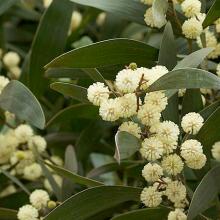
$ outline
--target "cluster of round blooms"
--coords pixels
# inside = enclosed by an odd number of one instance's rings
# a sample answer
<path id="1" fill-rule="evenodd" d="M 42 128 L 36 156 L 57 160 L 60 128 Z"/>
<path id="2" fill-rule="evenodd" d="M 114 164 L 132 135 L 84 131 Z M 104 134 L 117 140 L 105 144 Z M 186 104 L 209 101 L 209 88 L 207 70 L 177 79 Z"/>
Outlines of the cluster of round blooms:
<path id="1" fill-rule="evenodd" d="M 53 206 L 54 209 L 56 207 L 56 203 L 54 201 L 50 200 L 49 194 L 45 191 L 40 189 L 37 189 L 30 194 L 29 198 L 30 204 L 25 205 L 20 208 L 17 214 L 17 216 L 18 220 L 37 220 L 41 219 L 41 214 L 43 213 L 40 211 L 46 208 L 50 208 L 50 203 L 51 203 L 55 204 Z"/>
<path id="2" fill-rule="evenodd" d="M 187 217 L 185 213 L 180 209 L 175 209 L 175 210 L 170 212 L 168 216 L 168 220 L 187 220 Z"/>
<path id="3" fill-rule="evenodd" d="M 193 112 L 191 112 L 187 114 L 182 118 L 181 125 L 184 131 L 185 132 L 189 134 L 194 134 L 194 135 L 198 133 L 200 129 L 203 125 L 204 120 L 200 114 Z"/>
<path id="4" fill-rule="evenodd" d="M 212 146 L 212 150 L 211 150 L 213 158 L 218 161 L 220 161 L 220 142 L 217 142 Z"/>

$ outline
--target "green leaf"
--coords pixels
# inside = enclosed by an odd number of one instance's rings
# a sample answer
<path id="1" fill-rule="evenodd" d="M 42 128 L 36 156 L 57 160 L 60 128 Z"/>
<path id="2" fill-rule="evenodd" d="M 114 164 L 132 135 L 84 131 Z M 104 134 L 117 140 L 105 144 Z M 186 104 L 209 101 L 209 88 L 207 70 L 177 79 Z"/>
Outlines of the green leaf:
<path id="1" fill-rule="evenodd" d="M 160 220 L 165 219 L 165 215 L 166 217 L 169 211 L 169 210 L 165 208 L 146 208 L 144 209 L 136 210 L 125 213 L 112 218 L 111 220 L 130 220 L 145 219 L 149 219 Z"/>
<path id="2" fill-rule="evenodd" d="M 38 101 L 28 88 L 18 81 L 13 80 L 5 87 L 0 96 L 0 107 L 10 112 L 15 114 L 19 119 L 24 120 L 33 125 L 41 129 L 43 129 L 45 125 L 45 117 L 42 109 L 39 102 Z"/>
<path id="3" fill-rule="evenodd" d="M 217 101 L 211 104 L 199 112 L 199 114 L 205 119 L 203 120 L 207 120 L 210 115 L 220 106 L 220 100 L 218 101 Z"/>
<path id="4" fill-rule="evenodd" d="M 44 77 L 44 71 L 43 66 L 55 57 L 62 53 L 65 47 L 68 32 L 71 18 L 72 14 L 72 5 L 69 1 L 65 0 L 59 1 L 61 0 L 54 0 L 47 10 L 45 12 L 42 18 L 38 27 L 37 32 L 34 39 L 31 50 L 30 63 L 29 77 L 29 81 L 28 85 L 36 96 L 42 95 L 47 86 L 48 82 Z"/>
<path id="5" fill-rule="evenodd" d="M 213 49 L 214 48 L 203 48 L 201 49 L 196 51 L 190 54 L 183 59 L 175 66 L 174 70 L 182 68 L 187 68 L 185 67 L 193 68 L 197 68 L 207 56 Z"/>
<path id="6" fill-rule="evenodd" d="M 69 220 L 71 219 L 84 220 L 90 217 L 103 211 L 116 206 L 122 203 L 129 201 L 135 201 L 139 202 L 140 198 L 141 189 L 139 188 L 128 187 L 120 186 L 100 186 L 85 190 L 71 197 L 45 217 L 45 220 Z"/>
<path id="7" fill-rule="evenodd" d="M 76 156 L 74 148 L 72 145 L 68 145 L 65 152 L 65 166 L 64 164 L 65 169 L 66 169 L 73 172 L 77 173 L 78 171 L 78 165 Z"/>
<path id="8" fill-rule="evenodd" d="M 206 210 L 209 207 L 210 203 L 214 201 L 214 200 L 217 196 L 219 192 L 220 188 L 219 181 L 220 183 L 220 166 L 216 166 L 207 173 L 202 180 L 196 189 L 193 195 L 192 201 L 191 201 L 187 218 L 188 220 L 192 220 L 193 219 L 202 212 Z"/>
<path id="9" fill-rule="evenodd" d="M 211 154 L 211 148 L 212 146 L 215 142 L 220 140 L 220 131 L 219 133 L 220 127 L 220 107 L 218 107 L 217 110 L 215 110 L 213 114 L 210 115 L 200 130 L 196 138 L 201 142 L 203 146 L 204 152 L 206 154 L 208 161 L 209 162 L 210 162 Z"/>
<path id="10" fill-rule="evenodd" d="M 15 210 L 3 208 L 0 208 L 0 220 L 17 220 L 17 211 Z"/>
<path id="11" fill-rule="evenodd" d="M 69 122 L 74 119 L 78 118 L 93 119 L 98 118 L 98 108 L 95 106 L 88 104 L 75 104 L 63 109 L 57 113 L 47 122 L 46 127 L 50 126 L 56 123 L 62 123 Z"/>
<path id="12" fill-rule="evenodd" d="M 166 18 L 166 13 L 169 6 L 168 1 L 162 0 L 154 0 L 153 3 L 152 8 L 153 18 L 155 23 L 158 28 L 160 28 L 165 25 L 167 21 Z M 170 49 L 172 49 L 171 47 Z"/>
<path id="13" fill-rule="evenodd" d="M 172 70 L 176 64 L 177 62 L 177 52 L 175 44 L 175 41 L 171 24 L 170 25 L 169 21 L 165 27 L 161 44 L 160 48 L 159 57 L 159 64 L 162 65 L 166 66 L 169 70 Z M 172 47 L 169 46 L 172 45 Z M 162 1 L 165 2 L 164 0 Z M 168 55 L 169 53 L 169 57 Z"/>
<path id="14" fill-rule="evenodd" d="M 97 186 L 103 185 L 103 183 L 99 182 L 98 181 L 87 178 L 74 173 L 61 167 L 60 167 L 47 163 L 46 165 L 53 169 L 57 174 L 62 176 L 66 178 L 74 183 L 76 183 L 78 184 L 92 187 Z"/>
<path id="15" fill-rule="evenodd" d="M 184 69 L 180 69 L 174 70 L 168 73 L 160 78 L 148 88 L 148 92 L 156 91 L 160 90 L 177 89 L 181 89 L 185 88 L 189 89 L 194 88 L 202 88 L 219 89 L 220 87 L 220 78 L 213 74 L 207 71 L 199 69 L 190 68 L 186 68 Z"/>
<path id="16" fill-rule="evenodd" d="M 106 0 L 70 0 L 72 1 L 79 4 L 87 6 L 94 7 L 113 14 L 120 16 L 124 19 L 142 24 L 146 24 L 144 22 L 144 14 L 146 10 L 146 6 L 142 3 L 134 0 L 119 0 L 121 1 L 115 0 L 110 0 L 112 1 Z"/>
<path id="17" fill-rule="evenodd" d="M 17 0 L 1 0 L 0 3 L 0 15 L 1 15 L 5 12 L 17 2 L 19 1 Z"/>
<path id="18" fill-rule="evenodd" d="M 185 94 L 183 99 L 182 108 L 182 116 L 190 112 L 198 112 L 202 110 L 203 106 L 203 104 L 200 90 L 198 89 L 188 89 Z"/>
<path id="19" fill-rule="evenodd" d="M 119 64 L 123 64 L 125 65 L 134 62 L 141 66 L 152 65 L 157 58 L 158 50 L 144 43 L 132 40 L 126 39 L 112 39 L 110 40 L 102 41 L 94 44 L 76 49 L 66 53 L 56 58 L 48 64 L 47 63 L 46 68 L 60 67 L 67 68 L 94 68 L 114 65 Z"/>
<path id="20" fill-rule="evenodd" d="M 116 146 L 114 158 L 116 159 L 119 164 L 122 159 L 125 159 L 131 156 L 140 149 L 140 142 L 138 138 L 132 135 L 127 132 L 123 131 L 118 131 L 115 137 L 115 142 Z"/>
<path id="21" fill-rule="evenodd" d="M 219 0 L 215 0 L 215 1 L 209 10 L 203 23 L 203 28 L 205 28 L 210 25 L 220 17 L 220 2 Z"/>
<path id="22" fill-rule="evenodd" d="M 69 83 L 55 82 L 50 85 L 51 89 L 52 89 L 61 93 L 66 96 L 70 96 L 70 97 L 79 101 L 83 103 L 90 103 L 87 98 L 87 89 L 83 87 L 73 84 Z"/>

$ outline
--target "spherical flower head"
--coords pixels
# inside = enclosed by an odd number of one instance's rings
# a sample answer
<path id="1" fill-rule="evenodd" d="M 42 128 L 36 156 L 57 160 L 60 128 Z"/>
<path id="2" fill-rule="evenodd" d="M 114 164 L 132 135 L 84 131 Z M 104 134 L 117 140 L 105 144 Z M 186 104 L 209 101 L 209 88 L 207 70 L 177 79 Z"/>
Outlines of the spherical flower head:
<path id="1" fill-rule="evenodd" d="M 104 85 L 104 83 L 97 82 L 89 86 L 89 88 L 87 90 L 87 97 L 90 102 L 97 106 L 101 106 L 99 105 L 104 101 L 106 101 L 109 97 L 109 91 L 108 87 Z"/>
<path id="2" fill-rule="evenodd" d="M 20 59 L 19 55 L 15 52 L 9 51 L 11 52 L 6 53 L 3 58 L 3 63 L 8 67 L 13 67 L 18 65 L 20 61 Z"/>
<path id="3" fill-rule="evenodd" d="M 220 161 L 220 141 L 217 142 L 212 146 L 212 150 L 211 150 L 213 158 L 218 161 Z"/>
<path id="4" fill-rule="evenodd" d="M 190 139 L 188 140 L 187 140 L 183 143 L 182 144 L 180 149 L 181 151 L 181 156 L 186 160 L 187 160 L 193 157 L 197 154 L 199 153 L 203 153 L 203 149 L 201 148 L 203 148 L 200 142 L 196 140 Z"/>
<path id="5" fill-rule="evenodd" d="M 217 75 L 220 77 L 220 64 L 218 64 L 216 70 Z"/>
<path id="6" fill-rule="evenodd" d="M 202 22 L 198 21 L 195 17 L 193 17 L 187 20 L 183 23 L 182 28 L 183 34 L 184 34 L 186 38 L 191 39 L 196 39 L 202 32 L 203 31 Z"/>
<path id="7" fill-rule="evenodd" d="M 158 135 L 159 140 L 161 141 L 163 146 L 164 154 L 168 154 L 173 153 L 173 152 L 177 147 L 177 141 L 170 138 L 169 140 L 169 138 L 165 138 L 161 137 Z"/>
<path id="8" fill-rule="evenodd" d="M 185 162 L 188 167 L 192 169 L 200 169 L 204 167 L 206 163 L 207 159 L 205 155 L 202 153 L 197 153 L 192 156 L 189 156 Z"/>
<path id="9" fill-rule="evenodd" d="M 145 15 L 144 16 L 144 20 L 147 25 L 151 27 L 155 27 L 155 24 L 153 16 L 153 12 L 152 7 L 151 7 L 147 9 Z"/>
<path id="10" fill-rule="evenodd" d="M 142 192 L 140 198 L 143 204 L 148 207 L 155 207 L 159 206 L 162 201 L 162 193 L 158 191 L 157 192 L 157 188 L 153 186 L 149 186 L 151 187 L 145 187 Z"/>
<path id="11" fill-rule="evenodd" d="M 135 70 L 136 73 L 139 77 L 139 79 L 143 78 L 143 82 L 142 80 L 141 85 L 140 89 L 145 90 L 152 84 L 152 79 L 153 77 L 151 69 L 149 69 L 144 67 L 140 67 Z"/>
<path id="12" fill-rule="evenodd" d="M 182 201 L 186 198 L 186 187 L 179 181 L 172 181 L 167 184 L 165 195 L 167 196 L 170 201 L 174 203 Z"/>
<path id="13" fill-rule="evenodd" d="M 157 135 L 161 138 L 159 139 L 164 139 L 164 140 L 166 139 L 176 141 L 178 140 L 178 137 L 180 133 L 178 125 L 177 126 L 174 122 L 170 121 L 163 121 L 162 124 L 161 122 L 159 127 L 158 125 Z"/>
<path id="14" fill-rule="evenodd" d="M 76 30 L 80 25 L 82 21 L 82 15 L 81 13 L 77 11 L 73 11 L 72 15 L 70 28 L 72 32 L 73 31 Z"/>
<path id="15" fill-rule="evenodd" d="M 20 143 L 26 143 L 29 139 L 32 135 L 33 137 L 33 132 L 32 128 L 28 125 L 23 124 L 21 125 L 20 125 L 16 128 L 14 132 L 15 132 L 15 136 L 16 136 Z"/>
<path id="16" fill-rule="evenodd" d="M 214 48 L 216 47 L 218 42 L 216 37 L 214 33 L 215 32 L 210 31 L 209 29 L 205 29 L 204 32 L 206 39 L 205 38 L 206 42 L 206 46 L 208 47 L 212 47 Z M 200 37 L 198 36 L 196 40 L 199 47 L 202 48 L 203 48 L 203 45 Z"/>
<path id="17" fill-rule="evenodd" d="M 120 116 L 119 111 L 120 107 L 120 103 L 118 99 L 119 98 L 114 98 L 116 99 L 108 99 L 107 101 L 103 101 L 100 106 L 99 113 L 103 120 L 108 121 L 114 121 L 118 120 Z"/>
<path id="18" fill-rule="evenodd" d="M 121 92 L 124 93 L 134 93 L 137 88 L 139 84 L 140 79 L 140 75 L 134 70 L 128 69 L 124 69 L 120 71 L 116 76 L 115 84 L 117 89 Z"/>
<path id="19" fill-rule="evenodd" d="M 151 80 L 151 84 L 158 80 L 158 79 L 169 72 L 169 70 L 164 66 L 160 65 L 156 65 L 156 66 L 151 68 L 151 74 L 152 78 Z"/>
<path id="20" fill-rule="evenodd" d="M 142 148 L 141 146 L 140 152 L 143 157 L 144 158 L 150 161 L 154 161 L 161 158 L 161 157 L 163 153 L 163 147 L 161 142 L 158 138 L 154 137 L 149 137 L 151 138 L 146 138 L 142 143 Z"/>
<path id="21" fill-rule="evenodd" d="M 119 131 L 125 131 L 133 135 L 138 138 L 141 138 L 141 129 L 138 124 L 131 121 L 126 122 L 122 123 L 120 127 L 119 126 Z"/>
<path id="22" fill-rule="evenodd" d="M 9 82 L 9 79 L 3 76 L 0 76 L 0 94 L 5 87 L 6 87 Z"/>
<path id="23" fill-rule="evenodd" d="M 62 185 L 63 180 L 62 179 L 59 175 L 54 174 L 53 177 L 58 186 L 61 187 Z M 47 180 L 49 179 L 45 179 L 44 182 L 44 186 L 47 191 L 52 192 L 53 192 L 53 189 L 49 181 Z"/>
<path id="24" fill-rule="evenodd" d="M 151 105 L 143 104 L 145 105 L 141 106 L 139 110 L 137 116 L 139 120 L 140 118 L 141 123 L 147 126 L 151 126 L 158 123 L 160 119 L 161 115 L 160 111 L 158 109 Z"/>
<path id="25" fill-rule="evenodd" d="M 19 79 L 21 74 L 21 68 L 17 66 L 13 66 L 15 67 L 11 67 L 9 68 L 8 77 L 12 79 Z"/>
<path id="26" fill-rule="evenodd" d="M 199 113 L 191 112 L 187 114 L 182 118 L 181 125 L 184 131 L 185 132 L 190 134 L 194 134 L 194 135 L 198 133 L 201 127 L 203 126 L 204 120 L 200 114 Z"/>
<path id="27" fill-rule="evenodd" d="M 96 20 L 96 24 L 100 27 L 105 23 L 107 15 L 106 12 L 101 12 L 98 16 Z"/>
<path id="28" fill-rule="evenodd" d="M 63 166 L 64 164 L 64 162 L 62 158 L 56 155 L 52 155 L 54 156 L 50 156 L 52 157 L 50 158 L 53 163 L 58 166 Z"/>
<path id="29" fill-rule="evenodd" d="M 201 9 L 201 2 L 198 0 L 185 0 L 181 5 L 182 10 L 184 13 L 186 17 L 192 17 L 200 13 Z"/>
<path id="30" fill-rule="evenodd" d="M 215 48 L 207 57 L 210 59 L 217 59 L 220 55 L 220 43 L 218 43 L 215 47 Z"/>
<path id="31" fill-rule="evenodd" d="M 187 220 L 187 217 L 184 212 L 180 209 L 176 209 L 173 211 L 169 212 L 168 216 L 168 220 Z"/>
<path id="32" fill-rule="evenodd" d="M 163 174 L 163 170 L 160 165 L 159 165 L 155 163 L 149 163 L 145 165 L 142 171 L 142 175 L 145 179 L 146 181 L 150 182 L 154 182 L 158 180 Z"/>
<path id="33" fill-rule="evenodd" d="M 47 207 L 47 204 L 49 200 L 50 200 L 49 195 L 45 190 L 36 190 L 32 192 L 29 198 L 30 199 L 30 203 L 37 209 L 39 210 L 43 208 Z"/>
<path id="34" fill-rule="evenodd" d="M 146 105 L 154 106 L 156 109 L 157 107 L 160 112 L 161 112 L 165 109 L 168 103 L 168 100 L 164 93 L 165 92 L 160 91 L 154 92 L 148 93 L 146 94 L 145 99 L 144 101 Z"/>
<path id="35" fill-rule="evenodd" d="M 148 5 L 152 5 L 153 4 L 153 0 L 141 0 L 142 3 Z"/>
<path id="36" fill-rule="evenodd" d="M 37 209 L 30 205 L 25 205 L 21 207 L 18 212 L 17 215 L 18 220 L 38 220 L 38 218 L 39 214 Z"/>
<path id="37" fill-rule="evenodd" d="M 42 137 L 38 135 L 37 135 L 30 137 L 30 139 L 28 141 L 28 145 L 29 149 L 34 149 L 35 146 L 39 153 L 40 153 L 44 152 L 46 149 L 47 144 L 45 139 Z"/>
<path id="38" fill-rule="evenodd" d="M 41 177 L 42 173 L 42 171 L 41 167 L 38 163 L 34 163 L 30 165 L 25 167 L 24 170 L 24 178 L 31 181 L 34 181 Z"/>
<path id="39" fill-rule="evenodd" d="M 137 98 L 135 94 L 133 93 L 128 93 L 130 94 L 126 94 L 123 96 L 118 98 L 119 104 L 119 113 L 120 117 L 127 118 L 132 116 L 136 114 L 137 108 Z"/>
<path id="40" fill-rule="evenodd" d="M 181 158 L 176 154 L 173 154 L 169 155 L 163 158 L 162 162 L 161 163 L 163 169 L 166 173 L 170 175 L 174 175 L 174 176 L 180 173 L 183 169 L 184 163 L 183 163 Z"/>
<path id="41" fill-rule="evenodd" d="M 7 140 L 4 135 L 0 134 L 0 164 L 3 164 L 9 162 L 12 152 L 13 154 L 14 148 L 14 147 L 10 145 L 8 145 Z"/>

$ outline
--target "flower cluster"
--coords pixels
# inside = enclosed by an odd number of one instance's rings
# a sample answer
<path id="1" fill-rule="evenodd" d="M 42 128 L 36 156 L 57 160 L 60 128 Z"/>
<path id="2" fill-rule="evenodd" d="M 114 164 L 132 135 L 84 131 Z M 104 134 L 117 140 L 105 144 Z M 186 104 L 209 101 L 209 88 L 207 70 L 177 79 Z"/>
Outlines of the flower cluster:
<path id="1" fill-rule="evenodd" d="M 103 120 L 108 121 L 123 121 L 118 130 L 127 132 L 140 139 L 141 144 L 140 153 L 143 159 L 147 162 L 142 171 L 142 175 L 149 185 L 144 188 L 141 194 L 141 201 L 148 207 L 157 207 L 163 202 L 168 202 L 175 207 L 175 211 L 170 212 L 168 219 L 178 219 L 179 215 L 183 219 L 187 219 L 183 210 L 188 204 L 186 196 L 186 188 L 184 184 L 182 172 L 185 166 L 194 169 L 200 169 L 206 164 L 206 158 L 201 143 L 194 139 L 187 139 L 193 135 L 197 134 L 203 125 L 204 120 L 199 113 L 191 112 L 182 117 L 181 126 L 181 131 L 178 125 L 171 121 L 162 121 L 162 113 L 168 104 L 168 100 L 164 91 L 146 92 L 150 85 L 169 71 L 163 66 L 156 66 L 150 69 L 144 68 L 137 68 L 133 63 L 128 68 L 121 70 L 116 76 L 115 80 L 110 87 L 101 82 L 97 82 L 90 86 L 87 91 L 87 95 L 90 102 L 99 107 L 99 113 Z"/>
<path id="2" fill-rule="evenodd" d="M 46 191 L 39 189 L 32 192 L 29 197 L 30 204 L 27 204 L 21 207 L 18 212 L 17 215 L 18 220 L 39 220 L 43 214 L 44 213 L 46 213 L 47 209 L 51 209 L 55 208 L 57 204 L 54 201 L 50 200 L 50 196 L 49 195 Z"/>

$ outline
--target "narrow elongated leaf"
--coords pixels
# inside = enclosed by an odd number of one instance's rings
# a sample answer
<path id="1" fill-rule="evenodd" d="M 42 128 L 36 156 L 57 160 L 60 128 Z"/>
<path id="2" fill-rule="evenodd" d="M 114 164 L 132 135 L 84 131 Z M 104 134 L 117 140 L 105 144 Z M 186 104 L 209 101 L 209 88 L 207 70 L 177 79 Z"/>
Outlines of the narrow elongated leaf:
<path id="1" fill-rule="evenodd" d="M 203 120 L 207 120 L 210 115 L 219 107 L 220 107 L 220 101 L 217 101 L 213 103 L 208 106 L 199 112 L 199 114 L 205 119 Z"/>
<path id="2" fill-rule="evenodd" d="M 41 20 L 34 40 L 32 46 L 30 59 L 29 80 L 29 85 L 32 91 L 37 95 L 41 95 L 46 87 L 48 82 L 43 76 L 44 73 L 43 66 L 47 63 L 52 59 L 62 53 L 65 47 L 68 32 L 71 18 L 72 14 L 72 4 L 67 0 L 54 0 L 46 11 Z"/>
<path id="3" fill-rule="evenodd" d="M 97 43 L 76 49 L 66 53 L 58 57 L 45 66 L 48 68 L 56 67 L 71 68 L 94 68 L 107 66 L 119 64 L 128 64 L 135 61 L 138 65 L 145 66 L 153 63 L 157 58 L 158 50 L 144 43 L 132 40 L 126 39 L 112 39 L 110 40 L 102 41 Z"/>
<path id="4" fill-rule="evenodd" d="M 33 125 L 41 129 L 43 129 L 45 125 L 45 117 L 42 109 L 40 105 L 40 104 L 35 97 L 28 88 L 18 81 L 13 80 L 5 87 L 0 96 L 0 107 L 10 112 L 15 114 L 19 119 L 24 120 Z"/>
<path id="5" fill-rule="evenodd" d="M 116 206 L 122 203 L 129 201 L 139 201 L 139 197 L 141 192 L 140 188 L 127 187 L 119 186 L 101 186 L 97 187 L 91 188 L 74 195 L 67 200 L 61 205 L 52 211 L 49 215 L 45 217 L 45 220 L 69 220 L 71 219 L 84 220 L 90 217 L 103 211 Z"/>
<path id="6" fill-rule="evenodd" d="M 203 27 L 205 28 L 210 25 L 220 17 L 220 2 L 219 0 L 215 0 L 215 1 L 208 12 L 205 19 L 203 23 Z"/>
<path id="7" fill-rule="evenodd" d="M 164 0 L 154 0 L 153 3 L 152 9 L 153 17 L 155 23 L 158 28 L 160 28 L 165 25 L 167 21 L 166 18 L 166 14 L 169 4 L 168 6 L 168 1 Z"/>
<path id="8" fill-rule="evenodd" d="M 0 15 L 1 15 L 11 7 L 17 2 L 19 1 L 17 0 L 1 0 L 0 3 Z"/>
<path id="9" fill-rule="evenodd" d="M 92 119 L 98 118 L 98 108 L 89 104 L 76 104 L 63 109 L 57 113 L 47 122 L 46 127 L 50 126 L 53 124 L 58 123 L 62 123 L 69 122 L 73 119 L 79 118 Z"/>
<path id="10" fill-rule="evenodd" d="M 115 154 L 114 156 L 118 163 L 120 163 L 121 160 L 127 158 L 131 156 L 136 152 L 138 151 L 140 147 L 140 143 L 138 138 L 132 135 L 127 132 L 123 131 L 118 131 L 115 137 L 115 141 L 116 145 Z"/>
<path id="11" fill-rule="evenodd" d="M 197 69 L 191 68 L 186 68 L 184 69 L 180 69 L 174 70 L 168 73 L 160 78 L 148 88 L 148 91 L 166 90 L 169 89 L 176 89 L 189 88 L 187 89 L 196 88 L 204 88 L 219 89 L 220 87 L 220 78 L 213 74 L 204 70 Z"/>
<path id="12" fill-rule="evenodd" d="M 119 0 L 121 1 L 115 0 L 110 0 L 112 1 L 106 0 L 70 0 L 72 1 L 79 4 L 93 7 L 112 13 L 130 21 L 133 21 L 142 24 L 144 24 L 144 14 L 146 10 L 146 6 L 144 5 L 140 2 L 133 0 Z"/>
<path id="13" fill-rule="evenodd" d="M 17 211 L 15 210 L 3 208 L 0 208 L 0 220 L 17 220 Z"/>
<path id="14" fill-rule="evenodd" d="M 198 67 L 207 56 L 213 49 L 214 48 L 203 48 L 190 54 L 183 59 L 175 66 L 174 70 L 182 68 L 190 67 L 188 68 L 194 68 Z"/>
<path id="15" fill-rule="evenodd" d="M 77 174 L 73 173 L 72 172 L 60 167 L 47 163 L 47 167 L 48 166 L 53 169 L 56 173 L 66 178 L 74 183 L 80 184 L 83 185 L 92 187 L 97 186 L 103 185 L 104 184 L 95 180 L 90 179 L 85 177 L 83 177 Z"/>
<path id="16" fill-rule="evenodd" d="M 131 220 L 144 219 L 161 220 L 166 218 L 164 217 L 168 214 L 169 210 L 164 208 L 147 208 L 143 209 L 137 210 L 129 212 L 122 214 L 112 218 L 111 220 Z"/>
<path id="17" fill-rule="evenodd" d="M 70 96 L 72 98 L 84 103 L 89 103 L 88 99 L 87 98 L 87 89 L 83 87 L 74 84 L 68 83 L 56 82 L 52 84 L 51 83 L 50 87 L 55 90 L 61 93 L 66 96 Z"/>
<path id="18" fill-rule="evenodd" d="M 220 188 L 219 181 L 220 183 L 220 166 L 216 166 L 218 167 L 215 167 L 206 174 L 198 186 L 195 192 L 194 192 L 192 200 L 190 205 L 188 214 L 187 219 L 190 220 L 194 219 L 194 218 L 202 212 L 206 210 L 210 204 L 215 199 L 219 192 Z"/>

